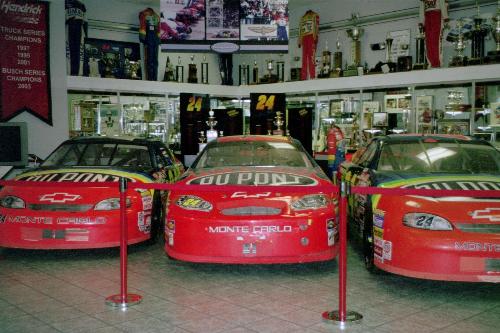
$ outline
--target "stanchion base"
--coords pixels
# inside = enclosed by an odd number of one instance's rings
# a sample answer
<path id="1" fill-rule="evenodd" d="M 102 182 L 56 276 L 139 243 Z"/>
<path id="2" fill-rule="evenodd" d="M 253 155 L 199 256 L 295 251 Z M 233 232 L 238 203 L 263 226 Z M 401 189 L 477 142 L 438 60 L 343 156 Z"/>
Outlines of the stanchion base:
<path id="1" fill-rule="evenodd" d="M 361 314 L 354 311 L 347 311 L 345 321 L 341 321 L 340 319 L 339 310 L 329 311 L 322 313 L 322 317 L 325 321 L 332 322 L 337 322 L 342 325 L 343 325 L 351 323 L 358 323 L 363 317 Z"/>
<path id="2" fill-rule="evenodd" d="M 137 294 L 128 294 L 124 297 L 121 296 L 123 295 L 118 294 L 117 295 L 113 295 L 106 298 L 105 303 L 110 306 L 117 307 L 125 308 L 138 304 L 142 301 L 142 296 L 141 296 Z"/>

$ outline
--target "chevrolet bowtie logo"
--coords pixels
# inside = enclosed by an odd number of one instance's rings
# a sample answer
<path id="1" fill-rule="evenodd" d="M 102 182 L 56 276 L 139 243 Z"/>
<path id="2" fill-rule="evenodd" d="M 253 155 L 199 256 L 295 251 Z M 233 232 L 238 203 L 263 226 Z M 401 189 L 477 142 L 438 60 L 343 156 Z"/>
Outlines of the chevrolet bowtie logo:
<path id="1" fill-rule="evenodd" d="M 483 210 L 477 210 L 472 213 L 472 218 L 475 219 L 488 219 L 493 222 L 497 222 L 500 221 L 500 208 L 487 208 Z"/>
<path id="2" fill-rule="evenodd" d="M 52 194 L 46 194 L 40 197 L 40 201 L 48 201 L 54 203 L 64 203 L 68 201 L 74 201 L 82 197 L 80 195 L 64 193 L 54 193 Z"/>

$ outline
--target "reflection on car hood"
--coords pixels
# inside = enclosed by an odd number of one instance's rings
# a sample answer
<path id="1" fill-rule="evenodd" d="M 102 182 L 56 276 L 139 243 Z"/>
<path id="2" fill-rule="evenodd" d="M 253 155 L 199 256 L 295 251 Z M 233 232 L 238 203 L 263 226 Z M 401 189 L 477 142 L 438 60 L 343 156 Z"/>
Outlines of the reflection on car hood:
<path id="1" fill-rule="evenodd" d="M 153 178 L 143 173 L 137 172 L 120 170 L 108 168 L 56 168 L 54 169 L 39 169 L 18 175 L 15 179 L 25 181 L 32 181 L 37 182 L 42 181 L 65 182 L 71 182 L 75 183 L 84 182 L 117 182 L 122 177 L 132 182 L 141 182 L 148 183 L 153 181 Z"/>
<path id="2" fill-rule="evenodd" d="M 193 171 L 189 171 L 184 180 L 185 184 L 200 185 L 265 185 L 308 186 L 312 186 L 317 185 L 321 182 L 327 182 L 328 180 L 322 177 L 321 173 L 317 173 L 317 169 L 298 168 L 262 167 L 257 167 L 247 168 L 240 167 L 236 168 L 213 168 Z"/>

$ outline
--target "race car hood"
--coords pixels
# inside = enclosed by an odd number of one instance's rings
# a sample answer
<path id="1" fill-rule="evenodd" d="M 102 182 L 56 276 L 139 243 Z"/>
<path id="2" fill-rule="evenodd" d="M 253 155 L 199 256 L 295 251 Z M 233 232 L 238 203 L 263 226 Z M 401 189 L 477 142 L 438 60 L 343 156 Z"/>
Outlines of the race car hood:
<path id="1" fill-rule="evenodd" d="M 38 182 L 45 181 L 74 183 L 89 182 L 94 182 L 98 183 L 103 182 L 118 182 L 121 177 L 122 177 L 132 182 L 141 182 L 148 183 L 153 181 L 153 178 L 143 173 L 125 170 L 106 168 L 78 168 L 73 168 L 39 169 L 20 174 L 14 179 L 22 181 L 29 181 Z"/>
<path id="2" fill-rule="evenodd" d="M 452 175 L 448 174 L 422 174 L 388 173 L 378 172 L 374 178 L 374 185 L 379 187 L 394 188 L 398 187 L 405 188 L 444 190 L 500 190 L 500 177 L 493 175 L 472 175 L 456 174 Z"/>
<path id="3" fill-rule="evenodd" d="M 185 175 L 182 182 L 189 185 L 252 185 L 256 186 L 260 185 L 273 186 L 314 186 L 320 184 L 332 184 L 320 170 L 307 168 L 267 167 L 239 167 L 235 168 L 227 167 L 222 168 L 215 168 L 199 170 L 189 170 Z"/>

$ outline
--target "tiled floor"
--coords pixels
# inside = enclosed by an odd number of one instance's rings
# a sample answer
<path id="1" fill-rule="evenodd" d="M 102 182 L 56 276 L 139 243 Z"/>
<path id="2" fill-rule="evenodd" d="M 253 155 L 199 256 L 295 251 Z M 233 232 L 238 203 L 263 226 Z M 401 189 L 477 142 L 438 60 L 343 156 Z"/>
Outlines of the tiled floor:
<path id="1" fill-rule="evenodd" d="M 320 264 L 253 266 L 227 265 L 196 265 L 169 260 L 164 254 L 162 246 L 139 246 L 129 247 L 129 293 L 137 293 L 143 296 L 143 302 L 124 311 L 105 305 L 105 298 L 120 291 L 118 250 L 49 252 L 41 251 L 0 250 L 0 332 L 90 332 L 94 333 L 137 332 L 208 333 L 212 332 L 239 333 L 270 332 L 341 332 L 339 325 L 321 321 L 321 312 L 338 308 L 338 270 L 336 261 Z M 389 275 L 372 275 L 366 272 L 356 250 L 349 246 L 347 309 L 360 312 L 364 317 L 360 324 L 346 326 L 345 332 L 466 333 L 498 332 L 500 325 L 500 285 L 439 282 L 412 279 Z"/>

